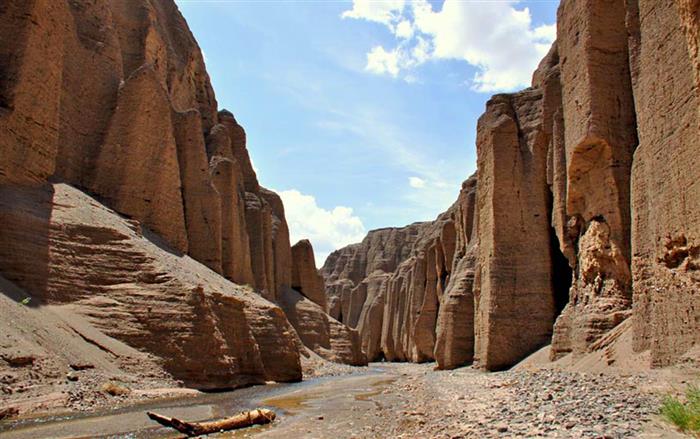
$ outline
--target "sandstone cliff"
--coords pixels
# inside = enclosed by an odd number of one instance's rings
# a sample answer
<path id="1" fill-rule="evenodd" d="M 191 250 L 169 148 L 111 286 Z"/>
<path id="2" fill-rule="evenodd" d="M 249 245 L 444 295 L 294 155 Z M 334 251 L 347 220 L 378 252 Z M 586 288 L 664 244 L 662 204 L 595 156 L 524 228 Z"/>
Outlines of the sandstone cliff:
<path id="1" fill-rule="evenodd" d="M 464 183 L 458 201 L 434 222 L 418 223 L 402 228 L 393 228 L 371 231 L 362 243 L 346 247 L 330 254 L 321 272 L 324 276 L 331 306 L 331 315 L 359 330 L 364 351 L 370 359 L 425 361 L 435 358 L 434 350 L 441 365 L 452 365 L 470 360 L 473 341 L 471 323 L 473 270 L 475 245 L 474 235 L 476 178 L 472 177 Z"/>
<path id="2" fill-rule="evenodd" d="M 229 111 L 219 110 L 199 48 L 173 0 L 141 0 L 109 1 L 27 0 L 0 3 L 0 275 L 32 296 L 36 306 L 68 306 L 101 332 L 153 356 L 164 370 L 188 386 L 208 388 L 231 387 L 273 380 L 285 381 L 301 379 L 299 337 L 278 304 L 294 285 L 322 306 L 309 317 L 328 329 L 322 348 L 326 358 L 363 364 L 357 333 L 328 320 L 322 298 L 322 282 L 309 273 L 306 259 L 295 264 L 292 252 L 282 202 L 276 194 L 260 186 L 248 155 L 245 131 Z M 300 273 L 302 284 L 292 285 Z"/>
<path id="3" fill-rule="evenodd" d="M 435 358 L 441 367 L 452 367 L 472 361 L 489 370 L 507 368 L 549 342 L 553 359 L 590 352 L 604 335 L 630 317 L 636 351 L 650 350 L 651 366 L 670 365 L 700 341 L 700 210 L 700 164 L 698 95 L 700 76 L 698 45 L 700 5 L 690 1 L 613 0 L 604 2 L 564 0 L 558 11 L 558 39 L 535 73 L 531 87 L 521 92 L 493 96 L 479 121 L 477 139 L 478 167 L 476 196 L 466 203 L 464 188 L 457 204 L 467 216 L 456 215 L 454 206 L 432 223 L 370 233 L 364 241 L 334 253 L 322 271 L 327 281 L 332 314 L 359 330 L 368 357 L 418 361 Z M 393 262 L 380 269 L 366 263 L 384 258 Z M 400 243 L 388 239 L 415 230 Z M 376 242 L 388 244 L 378 253 Z"/>

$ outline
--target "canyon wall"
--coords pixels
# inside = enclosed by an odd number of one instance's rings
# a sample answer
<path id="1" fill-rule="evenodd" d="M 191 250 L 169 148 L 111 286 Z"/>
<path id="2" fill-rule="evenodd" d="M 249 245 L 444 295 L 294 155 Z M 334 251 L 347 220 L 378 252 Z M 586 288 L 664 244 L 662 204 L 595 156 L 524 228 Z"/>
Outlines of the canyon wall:
<path id="1" fill-rule="evenodd" d="M 368 357 L 418 361 L 436 360 L 441 368 L 472 362 L 492 371 L 509 367 L 550 342 L 553 361 L 570 354 L 577 357 L 594 349 L 598 340 L 626 319 L 632 319 L 636 352 L 650 350 L 651 366 L 665 366 L 675 362 L 700 341 L 700 219 L 699 113 L 698 2 L 637 0 L 583 1 L 564 0 L 559 7 L 557 40 L 534 74 L 530 89 L 491 97 L 477 127 L 478 174 L 465 185 L 474 189 L 467 198 L 464 187 L 457 203 L 435 221 L 405 228 L 371 232 L 363 242 L 343 249 L 330 256 L 322 272 L 327 281 L 332 313 L 351 326 L 358 328 Z M 380 254 L 393 262 L 379 269 L 365 263 L 376 260 Z M 414 229 L 403 243 L 387 239 Z M 383 251 L 376 250 L 382 241 L 388 243 Z"/>
<path id="2" fill-rule="evenodd" d="M 300 380 L 303 327 L 293 328 L 278 304 L 294 285 L 318 303 L 323 286 L 318 274 L 312 289 L 307 260 L 295 265 L 282 203 L 277 194 L 260 187 L 248 154 L 245 131 L 230 112 L 218 108 L 200 50 L 173 0 L 76 1 L 60 0 L 2 1 L 0 12 L 0 275 L 31 295 L 35 305 L 73 306 L 102 332 L 155 356 L 173 377 L 195 387 L 231 387 L 270 380 Z M 323 304 L 312 316 L 330 335 L 320 354 L 335 360 L 363 364 L 357 332 L 328 321 Z M 302 265 L 302 286 L 293 284 Z"/>
<path id="3" fill-rule="evenodd" d="M 434 222 L 416 223 L 403 228 L 390 228 L 371 231 L 362 243 L 349 246 L 334 252 L 328 257 L 321 271 L 325 279 L 332 316 L 359 330 L 363 349 L 369 359 L 384 358 L 391 361 L 425 361 L 433 359 L 435 350 L 439 364 L 448 367 L 471 360 L 473 346 L 472 309 L 472 290 L 476 246 L 475 235 L 476 213 L 475 209 L 476 177 L 464 182 L 458 201 Z"/>

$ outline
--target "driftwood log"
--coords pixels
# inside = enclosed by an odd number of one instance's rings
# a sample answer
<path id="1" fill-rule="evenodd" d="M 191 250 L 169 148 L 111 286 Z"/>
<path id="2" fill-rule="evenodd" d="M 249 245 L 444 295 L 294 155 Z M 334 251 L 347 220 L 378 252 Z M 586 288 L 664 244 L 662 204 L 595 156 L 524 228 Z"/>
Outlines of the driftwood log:
<path id="1" fill-rule="evenodd" d="M 173 418 L 164 416 L 151 412 L 147 412 L 148 417 L 162 425 L 173 428 L 186 435 L 192 437 L 219 432 L 249 427 L 255 425 L 263 425 L 274 421 L 276 415 L 273 411 L 265 409 L 258 409 L 241 413 L 221 420 L 206 422 L 188 422 Z"/>

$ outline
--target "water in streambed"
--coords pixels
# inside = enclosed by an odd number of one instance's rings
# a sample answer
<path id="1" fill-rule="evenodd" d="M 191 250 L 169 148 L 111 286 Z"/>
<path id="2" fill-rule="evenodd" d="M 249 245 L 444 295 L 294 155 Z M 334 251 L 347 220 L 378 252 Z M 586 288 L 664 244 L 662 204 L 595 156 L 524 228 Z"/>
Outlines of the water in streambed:
<path id="1" fill-rule="evenodd" d="M 322 417 L 321 413 L 333 415 L 345 409 L 342 402 L 350 398 L 357 402 L 365 402 L 370 396 L 381 392 L 382 387 L 392 381 L 391 372 L 383 368 L 374 367 L 361 374 L 313 379 L 299 383 L 258 386 L 226 392 L 206 394 L 189 398 L 144 403 L 115 410 L 31 419 L 0 423 L 0 439 L 50 438 L 166 438 L 183 437 L 172 430 L 157 425 L 146 416 L 146 411 L 153 411 L 164 415 L 192 421 L 200 421 L 223 418 L 242 411 L 260 407 L 269 407 L 277 413 L 278 419 L 273 426 L 258 426 L 232 433 L 221 434 L 221 437 L 246 437 L 259 435 L 273 437 L 278 427 L 288 424 L 301 424 L 305 419 Z"/>

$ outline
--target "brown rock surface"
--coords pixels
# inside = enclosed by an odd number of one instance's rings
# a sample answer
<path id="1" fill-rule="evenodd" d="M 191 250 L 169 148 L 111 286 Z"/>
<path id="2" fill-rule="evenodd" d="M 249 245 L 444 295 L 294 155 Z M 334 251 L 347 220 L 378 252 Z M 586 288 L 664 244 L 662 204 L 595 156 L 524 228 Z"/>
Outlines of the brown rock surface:
<path id="1" fill-rule="evenodd" d="M 64 1 L 41 0 L 24 2 L 4 2 L 0 10 L 0 63 L 0 118 L 0 183 L 16 183 L 39 184 L 54 173 L 59 129 L 59 118 L 62 76 L 64 60 L 63 46 L 65 35 L 54 23 L 66 23 L 71 16 Z"/>
<path id="2" fill-rule="evenodd" d="M 33 296 L 37 304 L 69 306 L 103 334 L 149 354 L 161 369 L 186 385 L 207 388 L 232 387 L 271 380 L 287 381 L 301 378 L 298 337 L 281 309 L 272 304 L 292 283 L 292 257 L 284 209 L 277 195 L 260 187 L 246 148 L 246 133 L 229 111 L 219 111 L 199 48 L 173 0 L 90 1 L 34 0 L 0 3 L 0 249 L 0 274 Z M 359 341 L 355 333 L 333 326 L 324 314 L 314 314 L 318 324 L 329 326 L 329 349 L 340 343 L 334 358 L 358 363 Z"/>
<path id="3" fill-rule="evenodd" d="M 478 124 L 478 175 L 465 182 L 457 202 L 434 221 L 372 231 L 363 241 L 332 253 L 317 276 L 310 244 L 302 242 L 292 250 L 281 199 L 260 186 L 247 151 L 245 131 L 230 112 L 218 110 L 200 50 L 172 0 L 91 1 L 29 0 L 0 3 L 0 275 L 43 305 L 77 316 L 101 337 L 137 350 L 143 361 L 194 387 L 217 387 L 300 378 L 299 340 L 326 358 L 360 365 L 365 362 L 360 346 L 370 359 L 437 361 L 440 368 L 452 368 L 474 360 L 487 369 L 505 369 L 551 340 L 551 358 L 581 356 L 594 349 L 630 315 L 636 351 L 648 351 L 654 366 L 668 365 L 695 351 L 700 335 L 700 149 L 700 83 L 699 6 L 696 0 L 563 0 L 558 15 L 558 40 L 534 74 L 532 87 L 518 93 L 495 95 Z M 16 333 L 17 345 L 50 357 L 61 368 L 61 354 L 37 346 L 31 335 Z M 48 330 L 63 334 L 63 324 L 47 317 Z M 30 358 L 19 352 L 8 364 Z"/>
<path id="4" fill-rule="evenodd" d="M 170 106 L 167 93 L 160 83 L 155 69 L 150 65 L 144 65 L 129 76 L 119 90 L 116 109 L 111 119 L 105 139 L 96 162 L 95 175 L 89 187 L 109 205 L 119 212 L 137 219 L 163 237 L 176 249 L 183 252 L 187 252 L 187 239 L 181 195 L 181 185 L 177 150 L 170 111 L 160 112 Z"/>
<path id="5" fill-rule="evenodd" d="M 671 364 L 700 342 L 700 208 L 700 103 L 698 93 L 700 59 L 698 55 L 698 22 L 699 6 L 696 1 L 638 1 L 638 8 L 630 8 L 627 25 L 632 29 L 631 57 L 633 61 L 632 76 L 639 144 L 635 152 L 632 170 L 632 271 L 634 296 L 635 350 L 651 349 L 652 363 L 658 367 Z"/>
<path id="6" fill-rule="evenodd" d="M 472 349 L 472 330 L 469 323 L 473 317 L 471 289 L 455 289 L 456 284 L 464 287 L 464 281 L 473 275 L 473 260 L 466 257 L 467 247 L 474 248 L 473 231 L 476 179 L 472 178 L 464 184 L 458 202 L 434 222 L 413 224 L 400 229 L 381 229 L 370 232 L 363 242 L 340 249 L 329 256 L 321 271 L 326 280 L 332 315 L 338 315 L 341 321 L 358 329 L 362 342 L 362 348 L 369 360 L 377 359 L 423 361 L 435 359 L 441 364 L 462 365 L 471 359 L 471 352 L 464 357 L 456 351 L 462 348 Z M 451 302 L 445 310 L 440 307 L 444 300 Z M 439 339 L 436 334 L 448 336 L 449 340 Z"/>
<path id="7" fill-rule="evenodd" d="M 308 240 L 302 240 L 291 247 L 292 259 L 292 271 L 291 284 L 293 288 L 318 305 L 324 310 L 328 308 L 323 277 L 318 272 L 315 261 L 312 245 Z"/>
<path id="8" fill-rule="evenodd" d="M 628 46 L 624 2 L 618 1 L 609 3 L 563 1 L 558 15 L 558 48 L 560 57 L 567 184 L 566 213 L 571 226 L 568 231 L 578 248 L 570 300 L 556 324 L 552 353 L 554 358 L 567 352 L 584 353 L 593 342 L 628 317 L 631 304 L 631 276 L 629 270 L 630 196 L 629 192 L 630 168 L 637 137 L 628 56 Z"/>
<path id="9" fill-rule="evenodd" d="M 12 283 L 0 277 L 0 360 L 0 387 L 2 394 L 0 401 L 0 410 L 13 410 L 22 416 L 38 409 L 60 409 L 102 406 L 113 403 L 100 392 L 103 383 L 116 380 L 130 387 L 138 385 L 140 390 L 157 387 L 175 388 L 177 384 L 162 368 L 162 362 L 156 357 L 140 351 L 102 333 L 75 311 L 71 305 L 36 306 L 36 300 Z M 70 397 L 81 393 L 82 398 Z"/>
<path id="10" fill-rule="evenodd" d="M 367 365 L 367 359 L 362 351 L 358 332 L 332 318 L 317 304 L 295 290 L 288 287 L 282 294 L 279 301 L 289 320 L 296 330 L 304 345 L 326 360 L 358 366 Z"/>
<path id="11" fill-rule="evenodd" d="M 0 267 L 5 277 L 30 292 L 38 304 L 68 305 L 101 332 L 155 356 L 166 371 L 189 386 L 204 388 L 234 387 L 271 380 L 289 381 L 302 378 L 294 331 L 280 309 L 248 289 L 235 285 L 188 257 L 177 256 L 159 237 L 120 217 L 85 194 L 65 184 L 58 184 L 35 189 L 3 188 L 0 192 L 0 217 L 4 226 L 0 234 L 4 250 L 0 256 Z M 22 248 L 27 260 L 19 261 L 13 255 Z"/>
<path id="12" fill-rule="evenodd" d="M 452 274 L 441 297 L 435 331 L 436 331 L 435 359 L 441 369 L 451 369 L 468 363 L 473 360 L 474 347 L 474 281 L 476 261 L 476 255 L 478 248 L 476 196 L 477 182 L 475 177 L 464 182 L 456 206 L 454 226 L 455 238 Z"/>
<path id="13" fill-rule="evenodd" d="M 326 279 L 331 314 L 359 329 L 368 357 L 420 361 L 435 357 L 440 367 L 448 368 L 474 360 L 487 369 L 508 368 L 550 341 L 552 360 L 569 354 L 576 359 L 600 348 L 603 338 L 633 315 L 635 355 L 649 349 L 652 366 L 666 366 L 692 353 L 700 338 L 700 243 L 698 157 L 700 65 L 700 7 L 695 0 L 614 0 L 606 2 L 563 0 L 558 13 L 558 39 L 533 76 L 533 86 L 519 93 L 493 96 L 478 125 L 478 191 L 470 203 L 459 202 L 435 222 L 398 229 L 374 231 L 362 242 L 331 254 L 322 271 Z M 387 243 L 381 253 L 374 242 Z M 391 242 L 392 235 L 405 242 Z"/>
<path id="14" fill-rule="evenodd" d="M 542 130 L 543 95 L 540 89 L 535 88 L 511 95 L 496 95 L 488 102 L 486 112 L 479 121 L 477 139 L 479 189 L 477 196 L 479 243 L 475 292 L 475 355 L 481 366 L 490 369 L 506 368 L 549 341 L 555 316 L 554 299 L 551 289 L 550 234 L 547 212 L 548 190 L 546 178 L 547 139 Z"/>

